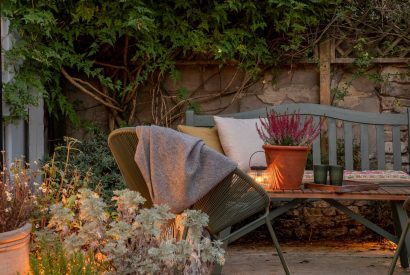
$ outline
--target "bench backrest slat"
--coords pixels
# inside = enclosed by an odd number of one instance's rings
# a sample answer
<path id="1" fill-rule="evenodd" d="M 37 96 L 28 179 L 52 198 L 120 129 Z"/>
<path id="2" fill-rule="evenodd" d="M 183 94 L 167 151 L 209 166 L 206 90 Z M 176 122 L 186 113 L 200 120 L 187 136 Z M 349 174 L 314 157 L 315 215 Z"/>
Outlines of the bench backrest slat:
<path id="1" fill-rule="evenodd" d="M 346 169 L 351 170 L 353 170 L 354 165 L 353 156 L 353 140 L 352 123 L 350 122 L 345 121 L 344 124 L 344 133 L 345 159 L 345 165 Z"/>
<path id="2" fill-rule="evenodd" d="M 368 125 L 366 124 L 361 124 L 360 127 L 360 154 L 361 166 L 361 170 L 368 170 L 369 168 L 369 146 L 368 129 Z"/>
<path id="3" fill-rule="evenodd" d="M 385 125 L 392 127 L 393 159 L 394 163 L 393 166 L 395 170 L 402 170 L 402 162 L 400 132 L 400 126 L 405 126 L 408 132 L 410 125 L 410 107 L 406 113 L 399 114 L 381 113 L 371 113 L 345 109 L 325 105 L 300 103 L 298 104 L 286 104 L 244 112 L 219 115 L 221 116 L 245 119 L 257 118 L 266 116 L 266 111 L 274 110 L 278 113 L 289 113 L 298 112 L 303 116 L 313 116 L 314 122 L 318 123 L 324 119 L 327 123 L 328 148 L 329 164 L 336 164 L 338 147 L 337 137 L 339 121 L 343 121 L 343 132 L 345 157 L 344 157 L 346 169 L 352 170 L 354 168 L 355 138 L 355 125 L 359 126 L 360 138 L 360 149 L 361 169 L 367 170 L 370 166 L 369 155 L 369 125 L 375 125 L 376 131 L 376 142 L 377 164 L 377 169 L 385 169 L 386 167 L 384 128 Z M 213 115 L 197 115 L 192 111 L 187 111 L 186 116 L 186 125 L 208 127 L 214 126 Z M 315 140 L 312 146 L 313 152 L 313 164 L 321 164 L 321 148 L 320 141 L 324 138 L 323 134 Z"/>
<path id="4" fill-rule="evenodd" d="M 328 123 L 328 137 L 329 153 L 328 151 L 329 159 L 329 164 L 332 165 L 337 165 L 337 144 L 336 125 L 336 120 L 332 118 L 329 118 L 327 119 Z"/>
<path id="5" fill-rule="evenodd" d="M 393 154 L 394 170 L 401 170 L 401 150 L 400 131 L 400 127 L 398 126 L 394 126 L 393 129 L 392 133 L 393 139 Z"/>
<path id="6" fill-rule="evenodd" d="M 385 162 L 385 150 L 384 131 L 384 125 L 376 125 L 376 142 L 377 160 L 378 169 L 383 171 L 386 167 Z"/>
<path id="7" fill-rule="evenodd" d="M 321 156 L 320 139 L 320 134 L 319 137 L 314 141 L 312 145 L 313 157 L 313 164 L 316 165 L 317 165 L 321 164 Z M 318 116 L 314 116 L 313 119 L 313 120 L 316 126 L 317 125 L 320 123 L 320 117 Z"/>

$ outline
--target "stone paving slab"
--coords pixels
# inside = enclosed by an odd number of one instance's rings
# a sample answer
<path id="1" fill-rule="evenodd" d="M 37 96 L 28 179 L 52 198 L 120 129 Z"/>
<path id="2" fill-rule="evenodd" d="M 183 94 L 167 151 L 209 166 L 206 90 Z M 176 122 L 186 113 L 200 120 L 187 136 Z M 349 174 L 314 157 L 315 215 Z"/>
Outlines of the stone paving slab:
<path id="1" fill-rule="evenodd" d="M 294 244 L 286 244 L 282 245 L 291 273 L 297 275 L 311 274 L 318 275 L 334 274 L 337 275 L 368 275 L 387 274 L 388 269 L 394 250 L 383 245 L 375 243 L 342 243 L 336 243 L 323 245 L 323 243 L 305 244 L 300 245 Z M 223 274 L 250 274 L 254 275 L 265 274 L 284 274 L 275 250 L 268 246 L 232 245 L 228 249 L 225 265 L 223 269 Z M 410 274 L 410 270 L 404 270 L 398 262 L 395 274 Z"/>

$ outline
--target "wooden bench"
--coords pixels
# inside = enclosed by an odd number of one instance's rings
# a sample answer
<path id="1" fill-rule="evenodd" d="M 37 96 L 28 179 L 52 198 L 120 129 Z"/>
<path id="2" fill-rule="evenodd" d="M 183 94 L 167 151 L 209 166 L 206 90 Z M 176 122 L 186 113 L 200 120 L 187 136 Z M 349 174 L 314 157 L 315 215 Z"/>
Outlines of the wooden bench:
<path id="1" fill-rule="evenodd" d="M 302 116 L 313 116 L 315 123 L 320 123 L 322 119 L 324 124 L 321 128 L 327 128 L 328 157 L 330 166 L 337 164 L 337 124 L 340 120 L 343 125 L 344 155 L 345 163 L 345 169 L 349 170 L 353 170 L 353 150 L 354 146 L 353 133 L 353 124 L 360 129 L 360 148 L 361 170 L 370 170 L 369 155 L 369 126 L 374 125 L 375 129 L 377 160 L 377 170 L 386 170 L 385 134 L 385 127 L 392 127 L 392 132 L 393 166 L 394 170 L 402 170 L 401 133 L 401 129 L 406 129 L 408 137 L 408 133 L 410 122 L 410 108 L 407 109 L 407 113 L 396 114 L 382 113 L 370 113 L 338 108 L 337 107 L 315 104 L 287 104 L 269 107 L 268 110 L 273 110 L 279 113 L 299 111 Z M 186 112 L 186 125 L 192 126 L 213 127 L 214 123 L 213 115 L 199 115 L 190 110 Z M 267 109 L 261 109 L 244 112 L 219 115 L 222 116 L 245 119 L 265 117 Z M 312 146 L 313 160 L 313 164 L 321 164 L 321 147 L 320 142 L 327 142 L 323 137 L 316 139 Z"/>
<path id="2" fill-rule="evenodd" d="M 360 170 L 368 170 L 372 168 L 380 170 L 386 170 L 385 132 L 386 127 L 391 127 L 392 135 L 393 169 L 398 171 L 402 170 L 401 131 L 406 131 L 407 143 L 410 120 L 410 108 L 404 113 L 400 114 L 374 113 L 361 112 L 329 106 L 313 104 L 286 104 L 282 105 L 269 107 L 268 110 L 273 110 L 279 113 L 286 113 L 298 112 L 303 116 L 313 116 L 315 123 L 322 123 L 322 129 L 327 129 L 327 134 L 317 138 L 312 145 L 313 155 L 313 164 L 321 164 L 321 141 L 328 145 L 328 161 L 330 165 L 337 165 L 337 126 L 341 127 L 344 150 L 345 169 L 353 171 L 354 165 L 353 157 L 354 149 L 354 128 L 357 128 L 360 144 Z M 325 201 L 358 222 L 382 236 L 398 244 L 400 232 L 407 226 L 408 216 L 402 206 L 403 202 L 410 194 L 410 183 L 400 184 L 385 186 L 377 190 L 365 191 L 341 194 L 308 189 L 298 190 L 278 190 L 269 192 L 271 199 L 275 200 L 288 201 L 284 205 L 271 211 L 268 217 L 272 220 L 308 199 L 319 199 Z M 390 202 L 396 234 L 390 233 L 358 214 L 354 212 L 338 201 L 345 200 L 376 200 Z M 213 127 L 214 123 L 213 115 L 198 115 L 191 111 L 186 111 L 186 124 L 192 126 Z M 376 153 L 377 167 L 370 167 L 369 154 L 369 128 L 373 124 L 375 128 L 374 134 L 376 139 Z M 266 116 L 266 108 L 245 112 L 219 115 L 229 117 L 247 119 L 262 117 Z M 405 240 L 406 249 L 402 249 L 400 255 L 401 264 L 404 268 L 409 266 L 408 257 L 410 253 L 410 235 L 408 234 Z M 260 226 L 256 223 L 255 227 Z"/>

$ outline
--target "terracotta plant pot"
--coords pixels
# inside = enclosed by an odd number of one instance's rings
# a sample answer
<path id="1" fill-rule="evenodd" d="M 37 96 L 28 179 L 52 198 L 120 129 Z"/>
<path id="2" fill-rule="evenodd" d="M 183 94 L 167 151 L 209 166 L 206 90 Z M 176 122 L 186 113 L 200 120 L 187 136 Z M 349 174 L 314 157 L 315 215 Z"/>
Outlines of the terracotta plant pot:
<path id="1" fill-rule="evenodd" d="M 300 189 L 306 164 L 308 154 L 311 148 L 302 146 L 285 146 L 263 145 L 263 150 L 264 148 L 269 173 L 272 175 L 272 189 Z"/>
<path id="2" fill-rule="evenodd" d="M 0 273 L 3 275 L 28 274 L 30 270 L 29 265 L 29 250 L 30 234 L 32 226 L 29 222 L 20 228 L 15 230 L 2 233 L 0 233 Z"/>

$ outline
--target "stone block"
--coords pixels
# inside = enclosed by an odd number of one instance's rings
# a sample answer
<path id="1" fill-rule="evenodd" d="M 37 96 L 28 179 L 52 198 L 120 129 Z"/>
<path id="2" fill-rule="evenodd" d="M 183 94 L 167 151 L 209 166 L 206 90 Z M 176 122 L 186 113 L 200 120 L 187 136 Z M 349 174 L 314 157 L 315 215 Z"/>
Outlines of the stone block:
<path id="1" fill-rule="evenodd" d="M 287 228 L 294 228 L 300 226 L 300 221 L 294 220 L 281 220 L 280 223 L 282 227 Z"/>
<path id="2" fill-rule="evenodd" d="M 380 103 L 378 98 L 374 95 L 368 97 L 352 96 L 346 96 L 344 100 L 337 103 L 336 105 L 340 107 L 355 110 L 366 112 L 372 112 L 379 113 L 380 111 Z"/>
<path id="3" fill-rule="evenodd" d="M 392 131 L 391 129 L 389 130 L 385 130 L 384 133 L 384 138 L 385 142 L 386 142 L 392 141 Z M 401 130 L 400 133 L 400 137 L 401 141 L 406 142 L 407 142 L 408 136 L 407 130 Z"/>
<path id="4" fill-rule="evenodd" d="M 273 71 L 265 73 L 264 80 L 272 84 L 280 86 L 297 85 L 303 85 L 306 87 L 311 87 L 319 85 L 319 74 L 316 66 L 312 65 L 299 65 L 299 66 L 277 69 L 275 68 Z"/>
<path id="5" fill-rule="evenodd" d="M 258 109 L 267 107 L 272 105 L 262 102 L 256 95 L 246 95 L 239 100 L 239 104 L 240 112 L 248 111 Z"/>
<path id="6" fill-rule="evenodd" d="M 301 214 L 300 210 L 298 209 L 293 209 L 288 212 L 288 213 L 293 216 L 299 217 Z"/>
<path id="7" fill-rule="evenodd" d="M 314 229 L 321 228 L 329 228 L 334 227 L 335 223 L 334 221 L 329 219 L 330 218 L 325 217 L 321 216 L 323 217 L 308 217 L 306 218 L 306 222 L 309 226 L 309 227 Z"/>
<path id="8" fill-rule="evenodd" d="M 401 83 L 403 84 L 410 83 L 410 78 L 408 66 L 402 66 L 392 65 L 390 66 L 386 66 L 381 69 L 380 73 L 390 82 Z"/>
<path id="9" fill-rule="evenodd" d="M 330 206 L 327 202 L 320 200 L 319 201 L 315 201 L 311 202 L 311 206 L 313 207 L 322 208 L 328 208 Z"/>
<path id="10" fill-rule="evenodd" d="M 344 212 L 343 212 L 339 210 L 336 210 L 337 214 L 335 217 L 335 221 L 336 220 L 340 222 L 340 221 L 344 221 L 349 218 L 348 217 Z"/>
<path id="11" fill-rule="evenodd" d="M 220 69 L 217 65 L 211 65 L 209 66 L 203 66 L 202 68 L 203 72 L 202 76 L 203 86 L 203 91 L 208 92 L 214 93 L 215 92 L 220 92 L 223 90 L 234 91 L 239 89 L 244 78 L 244 73 L 235 66 L 226 66 Z"/>
<path id="12" fill-rule="evenodd" d="M 197 89 L 201 85 L 202 81 L 202 76 L 201 67 L 197 66 L 182 66 L 178 68 L 178 69 L 180 73 L 180 80 L 176 81 L 175 81 L 169 77 L 165 80 L 165 86 L 167 90 L 172 91 L 176 91 L 181 88 L 185 88 L 189 91 L 193 91 Z"/>
<path id="13" fill-rule="evenodd" d="M 393 154 L 393 142 L 388 141 L 390 142 L 385 142 L 385 152 L 388 154 Z M 408 147 L 407 143 L 403 142 L 401 142 L 401 152 L 403 153 L 407 153 Z"/>
<path id="14" fill-rule="evenodd" d="M 385 96 L 396 97 L 400 97 L 406 99 L 410 99 L 410 83 L 401 84 L 401 83 L 388 82 L 388 83 L 383 84 L 380 93 Z"/>
<path id="15" fill-rule="evenodd" d="M 360 201 L 356 201 L 352 204 L 359 207 L 360 207 L 372 205 L 371 204 L 369 201 L 363 200 L 358 200 Z"/>
<path id="16" fill-rule="evenodd" d="M 410 100 L 408 99 L 397 98 L 397 102 L 399 106 L 408 107 L 410 107 Z"/>
<path id="17" fill-rule="evenodd" d="M 345 205 L 343 206 L 348 206 L 353 204 L 355 202 L 351 200 L 344 200 L 340 202 L 342 203 L 341 204 Z"/>
<path id="18" fill-rule="evenodd" d="M 357 214 L 359 214 L 359 207 L 357 206 L 352 205 L 347 207 L 352 211 Z"/>
<path id="19" fill-rule="evenodd" d="M 375 86 L 376 88 L 375 82 L 364 76 L 360 76 L 352 81 L 352 87 L 353 87 L 355 91 L 359 91 L 361 93 L 365 93 L 372 94 L 375 90 Z M 349 74 L 348 75 L 350 77 L 354 77 Z M 345 79 L 342 78 L 342 82 L 344 80 L 345 82 Z M 373 71 L 369 71 L 370 74 Z"/>
<path id="20" fill-rule="evenodd" d="M 263 88 L 266 84 L 261 78 L 260 80 L 250 86 L 247 91 L 247 94 L 255 95 L 258 94 L 262 94 L 263 90 Z"/>
<path id="21" fill-rule="evenodd" d="M 308 103 L 319 103 L 319 87 L 315 86 L 312 88 L 307 88 L 305 85 L 297 84 L 292 85 L 284 87 L 273 86 L 265 87 L 263 93 L 257 97 L 263 102 L 267 104 L 272 104 L 277 105 L 287 103 L 295 103 L 299 102 Z"/>
<path id="22" fill-rule="evenodd" d="M 300 227 L 299 228 L 295 228 L 294 231 L 296 237 L 300 239 L 302 239 L 308 237 L 308 232 L 306 228 Z"/>
<path id="23" fill-rule="evenodd" d="M 322 210 L 323 215 L 328 216 L 335 216 L 336 214 L 336 209 L 332 207 L 327 208 Z"/>
<path id="24" fill-rule="evenodd" d="M 294 70 L 292 70 L 290 80 L 292 84 L 300 85 L 304 85 L 306 87 L 312 88 L 319 85 L 319 75 L 316 69 L 312 65 L 312 67 L 303 68 L 299 68 Z"/>
<path id="25" fill-rule="evenodd" d="M 385 96 L 381 97 L 381 106 L 382 110 L 393 110 L 395 106 L 398 102 L 396 98 L 394 97 L 388 97 Z"/>
<path id="26" fill-rule="evenodd" d="M 322 216 L 322 209 L 318 208 L 314 208 L 304 207 L 303 209 L 303 213 L 305 217 L 318 217 Z"/>
<path id="27" fill-rule="evenodd" d="M 363 226 L 357 226 L 353 228 L 350 228 L 349 231 L 349 235 L 355 236 L 359 236 L 363 235 L 364 231 L 365 233 L 366 228 Z"/>
<path id="28" fill-rule="evenodd" d="M 330 230 L 323 230 L 321 233 L 321 235 L 325 237 L 332 238 L 340 237 L 346 235 L 349 231 L 349 230 L 346 226 L 342 226 L 337 228 L 333 228 Z"/>

